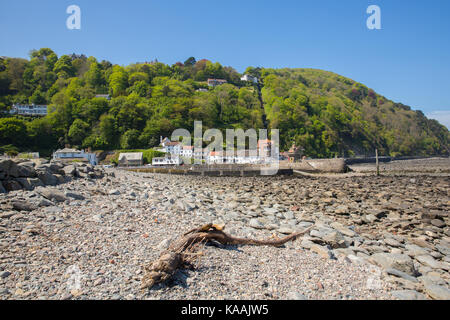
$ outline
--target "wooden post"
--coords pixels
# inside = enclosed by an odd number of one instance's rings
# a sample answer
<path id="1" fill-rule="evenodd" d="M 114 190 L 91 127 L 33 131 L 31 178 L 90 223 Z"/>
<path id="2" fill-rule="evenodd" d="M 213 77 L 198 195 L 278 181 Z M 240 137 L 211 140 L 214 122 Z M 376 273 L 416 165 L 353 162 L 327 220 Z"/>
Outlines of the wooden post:
<path id="1" fill-rule="evenodd" d="M 381 175 L 380 174 L 379 165 L 378 153 L 378 149 L 375 150 L 376 156 L 376 168 L 377 176 Z"/>

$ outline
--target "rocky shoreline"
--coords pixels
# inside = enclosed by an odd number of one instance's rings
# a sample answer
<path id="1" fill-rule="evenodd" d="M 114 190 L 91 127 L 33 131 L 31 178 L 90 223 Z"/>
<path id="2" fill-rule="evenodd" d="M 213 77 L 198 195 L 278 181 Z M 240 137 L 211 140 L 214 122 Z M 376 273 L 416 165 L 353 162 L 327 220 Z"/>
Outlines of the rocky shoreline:
<path id="1" fill-rule="evenodd" d="M 37 187 L 30 191 L 22 188 L 0 195 L 0 299 L 450 299 L 450 230 L 449 226 L 450 182 L 448 175 L 391 176 L 281 177 L 209 177 L 142 174 L 112 169 L 104 170 L 76 168 L 76 175 L 52 171 L 53 163 L 37 165 L 36 170 L 45 170 L 52 175 L 65 177 L 64 184 Z M 175 237 L 206 222 L 225 224 L 227 233 L 238 236 L 262 239 L 275 235 L 281 236 L 313 226 L 309 234 L 280 248 L 244 246 L 240 247 L 206 246 L 195 270 L 180 270 L 172 281 L 143 292 L 139 290 L 143 266 L 156 259 Z M 11 175 L 8 181 L 20 179 Z"/>

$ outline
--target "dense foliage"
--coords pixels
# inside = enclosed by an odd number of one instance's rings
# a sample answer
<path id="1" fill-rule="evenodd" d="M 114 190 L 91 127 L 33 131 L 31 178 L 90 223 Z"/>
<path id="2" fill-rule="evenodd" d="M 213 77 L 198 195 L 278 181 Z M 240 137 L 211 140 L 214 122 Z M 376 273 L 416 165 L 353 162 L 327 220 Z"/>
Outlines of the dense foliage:
<path id="1" fill-rule="evenodd" d="M 137 63 L 124 67 L 81 55 L 65 55 L 59 57 L 50 49 L 44 48 L 30 53 L 30 60 L 14 58 L 0 58 L 0 112 L 0 144 L 22 151 L 37 151 L 48 155 L 52 150 L 68 145 L 75 147 L 106 150 L 121 149 L 147 149 L 159 144 L 159 136 L 170 136 L 174 129 L 185 128 L 193 132 L 194 120 L 202 121 L 204 130 L 211 128 L 262 128 L 266 126 L 280 129 L 282 150 L 288 149 L 293 142 L 304 147 L 306 155 L 318 157 L 372 153 L 376 146 L 386 155 L 418 155 L 447 154 L 449 150 L 449 131 L 435 120 L 429 120 L 419 111 L 412 111 L 409 107 L 389 101 L 361 84 L 332 73 L 308 69 L 265 69 L 249 67 L 246 72 L 261 79 L 261 86 L 240 81 L 240 74 L 233 69 L 204 59 L 197 62 L 193 57 L 170 66 L 159 62 Z M 48 104 L 49 114 L 41 118 L 11 116 L 6 113 L 14 103 Z M 210 89 L 205 82 L 208 78 L 226 79 L 229 83 Z M 99 94 L 110 94 L 111 100 L 95 96 Z"/>
<path id="2" fill-rule="evenodd" d="M 378 148 L 381 154 L 395 156 L 449 154 L 449 132 L 447 128 L 436 121 L 427 119 L 421 111 L 414 111 L 409 107 L 389 100 L 363 85 L 333 73 L 320 70 L 306 69 L 262 69 L 263 86 L 262 93 L 266 113 L 271 126 L 279 129 L 284 148 L 288 147 L 293 141 L 304 148 L 306 154 L 321 157 L 336 155 L 350 155 L 373 154 L 373 149 Z"/>

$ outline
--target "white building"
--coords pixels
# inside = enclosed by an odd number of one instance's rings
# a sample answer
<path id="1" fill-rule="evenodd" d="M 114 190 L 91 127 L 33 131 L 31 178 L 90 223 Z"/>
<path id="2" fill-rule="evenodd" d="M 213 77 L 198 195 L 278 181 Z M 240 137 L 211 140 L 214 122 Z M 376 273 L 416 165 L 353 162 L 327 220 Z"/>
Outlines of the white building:
<path id="1" fill-rule="evenodd" d="M 182 146 L 180 142 L 166 142 L 164 146 L 164 152 L 176 155 L 180 155 L 181 154 Z"/>
<path id="2" fill-rule="evenodd" d="M 207 79 L 207 82 L 208 86 L 213 87 L 214 87 L 227 83 L 227 80 L 223 79 Z"/>
<path id="3" fill-rule="evenodd" d="M 180 165 L 183 163 L 181 158 L 177 156 L 166 155 L 165 157 L 154 157 L 152 160 L 152 165 L 155 166 L 171 166 Z"/>
<path id="4" fill-rule="evenodd" d="M 165 147 L 167 143 L 171 142 L 169 138 L 165 137 L 164 140 L 162 136 L 160 138 L 160 146 Z"/>
<path id="5" fill-rule="evenodd" d="M 93 153 L 87 153 L 83 150 L 79 150 L 67 148 L 62 149 L 58 150 L 57 151 L 53 153 L 53 159 L 57 160 L 68 161 L 79 161 L 88 162 L 92 165 L 97 165 L 98 161 L 96 155 Z"/>
<path id="6" fill-rule="evenodd" d="M 235 163 L 235 154 L 229 154 L 228 155 L 226 151 L 211 151 L 208 158 L 207 159 L 207 163 L 210 164 L 228 164 Z"/>
<path id="7" fill-rule="evenodd" d="M 235 151 L 231 154 L 229 154 L 225 151 L 211 151 L 205 159 L 208 164 L 227 164 L 231 163 L 240 164 L 249 164 L 270 163 L 278 160 L 279 156 L 279 151 L 277 146 L 275 146 L 274 142 L 270 140 L 259 140 L 257 150 L 241 150 Z"/>
<path id="8" fill-rule="evenodd" d="M 188 158 L 192 158 L 194 154 L 194 147 L 192 146 L 182 146 L 180 153 L 180 156 Z"/>
<path id="9" fill-rule="evenodd" d="M 27 159 L 39 159 L 40 157 L 40 156 L 39 152 L 26 152 L 25 153 L 21 153 L 17 156 L 20 158 Z"/>
<path id="10" fill-rule="evenodd" d="M 261 162 L 261 160 L 258 154 L 257 150 L 246 150 L 242 151 L 238 151 L 234 158 L 234 163 L 239 164 L 256 164 Z"/>
<path id="11" fill-rule="evenodd" d="M 104 98 L 108 100 L 111 100 L 111 96 L 108 94 L 99 94 L 95 95 L 95 98 Z"/>
<path id="12" fill-rule="evenodd" d="M 258 78 L 252 76 L 247 74 L 245 74 L 242 78 L 241 76 L 241 81 L 245 81 L 252 82 L 257 84 L 258 82 Z"/>
<path id="13" fill-rule="evenodd" d="M 193 153 L 194 159 L 208 160 L 210 154 L 210 150 L 207 148 L 201 148 L 195 149 L 195 147 Z"/>
<path id="14" fill-rule="evenodd" d="M 119 155 L 118 162 L 119 166 L 124 166 L 128 167 L 133 166 L 142 166 L 143 164 L 143 153 L 141 152 L 135 152 L 131 153 L 120 153 Z"/>
<path id="15" fill-rule="evenodd" d="M 279 159 L 279 147 L 275 145 L 273 141 L 271 140 L 265 139 L 267 140 L 258 140 L 258 154 L 262 162 L 266 162 L 265 163 L 274 161 L 275 159 Z"/>
<path id="16" fill-rule="evenodd" d="M 209 157 L 207 157 L 206 162 L 209 164 L 256 164 L 262 162 L 258 155 L 256 150 L 243 150 L 238 152 L 234 151 L 230 154 L 225 151 L 214 151 L 210 152 Z"/>
<path id="17" fill-rule="evenodd" d="M 31 104 L 33 105 L 23 104 L 25 105 L 19 104 L 14 104 L 11 110 L 10 109 L 10 114 L 26 115 L 33 116 L 46 116 L 47 114 L 47 105 L 39 105 Z"/>

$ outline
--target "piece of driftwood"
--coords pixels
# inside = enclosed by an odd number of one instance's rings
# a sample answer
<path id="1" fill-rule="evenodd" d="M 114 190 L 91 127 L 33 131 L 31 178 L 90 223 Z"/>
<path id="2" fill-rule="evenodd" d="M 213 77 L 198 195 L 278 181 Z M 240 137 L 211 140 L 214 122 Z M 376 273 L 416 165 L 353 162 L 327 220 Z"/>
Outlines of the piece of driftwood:
<path id="1" fill-rule="evenodd" d="M 141 289 L 152 288 L 155 284 L 164 282 L 171 278 L 178 269 L 185 267 L 192 266 L 192 262 L 202 254 L 198 252 L 199 247 L 209 242 L 217 242 L 223 245 L 242 245 L 273 246 L 278 247 L 288 242 L 294 240 L 310 231 L 311 227 L 299 232 L 297 232 L 283 238 L 263 240 L 250 239 L 234 237 L 223 232 L 224 227 L 213 224 L 208 224 L 191 230 L 175 241 L 161 255 L 159 259 L 143 268 L 145 272 L 142 280 Z"/>

